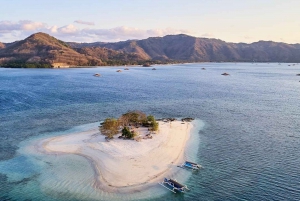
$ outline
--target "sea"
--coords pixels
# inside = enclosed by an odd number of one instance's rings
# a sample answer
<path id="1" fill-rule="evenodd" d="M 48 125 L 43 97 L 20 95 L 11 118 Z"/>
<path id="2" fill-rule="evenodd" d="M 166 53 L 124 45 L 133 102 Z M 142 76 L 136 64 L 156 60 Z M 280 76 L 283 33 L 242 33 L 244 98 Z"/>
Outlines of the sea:
<path id="1" fill-rule="evenodd" d="M 300 77 L 295 75 L 300 73 L 300 64 L 276 63 L 194 63 L 192 64 L 158 65 L 150 68 L 126 66 L 130 70 L 124 70 L 125 66 L 111 67 L 57 69 L 22 69 L 0 68 L 0 201 L 32 201 L 123 200 L 168 200 L 239 201 L 300 200 Z M 107 117 L 116 117 L 131 110 L 140 110 L 157 118 L 175 117 L 176 118 L 191 117 L 196 119 L 196 124 L 189 147 L 192 159 L 203 167 L 198 171 L 183 170 L 187 176 L 184 182 L 191 190 L 185 193 L 173 193 L 161 187 L 151 192 L 132 195 L 118 196 L 95 193 L 89 184 L 93 177 L 93 168 L 83 157 L 73 155 L 51 156 L 42 155 L 34 149 L 34 142 L 43 138 L 88 130 L 97 126 Z M 99 72 L 100 77 L 92 76 Z M 228 76 L 220 75 L 226 72 Z M 123 72 L 116 72 L 119 68 Z"/>

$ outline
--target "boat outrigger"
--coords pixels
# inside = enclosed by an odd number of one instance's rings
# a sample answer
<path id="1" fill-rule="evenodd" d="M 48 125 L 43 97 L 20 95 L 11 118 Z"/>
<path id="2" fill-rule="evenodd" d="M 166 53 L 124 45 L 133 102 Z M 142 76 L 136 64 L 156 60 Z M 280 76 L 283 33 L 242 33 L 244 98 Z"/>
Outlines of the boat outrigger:
<path id="1" fill-rule="evenodd" d="M 176 193 L 175 189 L 176 190 L 183 193 L 184 192 L 186 191 L 184 190 L 189 190 L 187 186 L 179 183 L 176 179 L 170 179 L 164 178 L 164 181 L 160 183 L 158 183 L 167 189 L 173 192 L 174 193 Z"/>
<path id="2" fill-rule="evenodd" d="M 190 168 L 194 170 L 197 170 L 201 168 L 201 165 L 198 164 L 193 162 L 187 161 L 186 161 L 180 166 L 178 167 L 185 167 Z"/>

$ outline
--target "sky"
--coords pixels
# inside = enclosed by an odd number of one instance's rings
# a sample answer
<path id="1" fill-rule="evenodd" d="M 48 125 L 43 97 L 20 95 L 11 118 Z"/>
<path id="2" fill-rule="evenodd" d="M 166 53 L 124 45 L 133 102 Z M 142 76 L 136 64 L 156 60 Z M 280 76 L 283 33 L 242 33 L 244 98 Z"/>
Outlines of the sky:
<path id="1" fill-rule="evenodd" d="M 36 32 L 42 32 L 47 33 L 59 39 L 70 42 L 113 42 L 131 39 L 142 39 L 150 37 L 155 37 L 173 34 L 185 34 L 197 37 L 214 38 L 220 39 L 229 42 L 242 42 L 249 43 L 261 40 L 291 43 L 300 43 L 300 0 L 83 0 L 0 0 L 0 42 L 12 42 L 16 40 L 21 40 Z"/>

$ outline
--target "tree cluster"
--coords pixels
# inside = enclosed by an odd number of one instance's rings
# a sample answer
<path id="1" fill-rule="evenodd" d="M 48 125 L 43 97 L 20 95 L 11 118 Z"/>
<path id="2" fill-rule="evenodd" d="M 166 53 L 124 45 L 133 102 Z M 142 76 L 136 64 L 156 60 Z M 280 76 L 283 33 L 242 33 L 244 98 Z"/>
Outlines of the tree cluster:
<path id="1" fill-rule="evenodd" d="M 101 124 L 100 129 L 101 133 L 105 135 L 110 139 L 112 139 L 114 135 L 118 134 L 119 133 L 121 128 L 124 128 L 120 131 L 122 132 L 122 136 L 129 139 L 133 138 L 135 134 L 132 130 L 131 132 L 129 128 L 131 126 L 139 127 L 140 126 L 150 127 L 149 130 L 153 131 L 157 131 L 158 129 L 158 124 L 156 121 L 154 116 L 150 115 L 148 116 L 144 113 L 140 111 L 136 110 L 137 111 L 130 111 L 122 115 L 117 119 L 113 118 L 108 118 L 102 123 Z"/>
<path id="2" fill-rule="evenodd" d="M 155 117 L 151 115 L 150 114 L 147 118 L 147 125 L 148 123 L 151 128 L 150 130 L 153 131 L 157 131 L 158 129 L 158 123 L 156 121 Z"/>
<path id="3" fill-rule="evenodd" d="M 101 133 L 105 135 L 110 139 L 112 139 L 114 135 L 118 134 L 119 130 L 119 123 L 117 119 L 112 118 L 108 118 L 101 124 L 100 129 Z"/>
<path id="4" fill-rule="evenodd" d="M 47 63 L 33 63 L 21 62 L 15 61 L 13 62 L 9 62 L 1 64 L 2 67 L 15 68 L 50 68 L 52 67 L 51 64 Z"/>

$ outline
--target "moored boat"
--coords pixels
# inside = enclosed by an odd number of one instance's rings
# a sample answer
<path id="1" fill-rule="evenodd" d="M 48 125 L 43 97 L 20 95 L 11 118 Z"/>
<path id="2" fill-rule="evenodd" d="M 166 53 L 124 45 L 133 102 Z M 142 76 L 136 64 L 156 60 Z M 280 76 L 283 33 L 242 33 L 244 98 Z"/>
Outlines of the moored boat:
<path id="1" fill-rule="evenodd" d="M 194 170 L 197 170 L 201 168 L 202 166 L 199 164 L 193 162 L 187 161 L 186 161 L 179 167 L 185 167 L 190 168 Z"/>
<path id="2" fill-rule="evenodd" d="M 174 193 L 176 193 L 176 191 L 183 193 L 184 192 L 187 190 L 189 190 L 187 186 L 176 181 L 178 180 L 174 179 L 170 179 L 164 178 L 164 181 L 160 183 L 158 183 L 167 189 L 173 192 Z"/>

